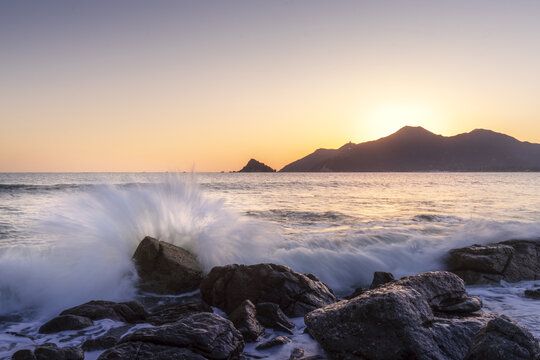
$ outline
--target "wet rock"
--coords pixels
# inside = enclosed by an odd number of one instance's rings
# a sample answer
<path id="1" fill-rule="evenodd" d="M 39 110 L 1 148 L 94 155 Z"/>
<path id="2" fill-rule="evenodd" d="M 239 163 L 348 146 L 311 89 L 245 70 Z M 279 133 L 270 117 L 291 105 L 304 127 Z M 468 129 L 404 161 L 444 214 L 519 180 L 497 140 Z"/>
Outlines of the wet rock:
<path id="1" fill-rule="evenodd" d="M 114 346 L 118 343 L 118 338 L 117 338 L 113 336 L 103 336 L 93 339 L 89 339 L 85 341 L 82 345 L 82 349 L 85 351 L 90 351 L 101 350 L 110 348 Z"/>
<path id="2" fill-rule="evenodd" d="M 188 349 L 200 355 L 205 358 L 218 360 L 223 359 L 233 359 L 238 357 L 241 353 L 244 346 L 244 342 L 241 334 L 230 321 L 216 314 L 210 313 L 198 313 L 186 317 L 174 323 L 164 325 L 156 327 L 139 329 L 121 339 L 121 343 L 139 342 L 157 344 L 169 347 L 184 348 Z M 116 351 L 117 346 L 110 351 Z"/>
<path id="3" fill-rule="evenodd" d="M 254 342 L 258 340 L 259 336 L 263 334 L 265 330 L 263 326 L 259 322 L 256 317 L 257 312 L 254 304 L 249 300 L 244 300 L 228 317 L 228 318 L 242 334 L 243 337 L 246 342 Z"/>
<path id="4" fill-rule="evenodd" d="M 474 298 L 467 295 L 463 285 L 463 281 L 453 274 L 446 272 L 429 272 L 406 278 L 380 286 L 350 300 L 345 300 L 313 311 L 305 316 L 305 323 L 310 334 L 316 339 L 331 358 L 344 359 L 418 359 L 463 360 L 475 334 L 492 319 L 498 315 L 467 312 L 476 308 L 478 303 L 467 309 L 459 308 L 459 313 L 454 313 L 456 304 L 466 307 L 469 301 L 474 302 Z M 440 312 L 441 308 L 448 312 Z"/>
<path id="5" fill-rule="evenodd" d="M 344 297 L 346 299 L 352 299 L 362 294 L 367 290 L 361 287 L 357 287 L 351 294 Z"/>
<path id="6" fill-rule="evenodd" d="M 292 335 L 294 334 L 293 330 L 295 326 L 283 312 L 277 304 L 273 303 L 265 302 L 267 303 L 260 303 L 256 305 L 256 315 L 259 322 L 265 327 L 274 329 L 274 330 L 286 332 Z"/>
<path id="7" fill-rule="evenodd" d="M 540 240 L 510 240 L 484 246 L 478 245 L 474 245 L 462 248 L 450 250 L 447 260 L 447 264 L 449 269 L 460 276 L 468 284 L 485 284 L 497 282 L 503 280 L 509 282 L 516 282 L 524 280 L 532 280 L 540 278 Z"/>
<path id="8" fill-rule="evenodd" d="M 148 317 L 146 321 L 154 325 L 161 325 L 177 321 L 185 317 L 196 313 L 207 312 L 213 313 L 213 311 L 211 307 L 202 301 L 188 301 L 190 302 L 169 304 L 156 307 Z"/>
<path id="9" fill-rule="evenodd" d="M 540 300 L 540 288 L 536 289 L 530 290 L 525 290 L 524 295 L 525 297 L 529 297 L 530 298 Z"/>
<path id="10" fill-rule="evenodd" d="M 261 344 L 256 347 L 257 350 L 264 350 L 269 348 L 286 344 L 291 342 L 291 339 L 285 336 L 276 336 L 270 340 Z"/>
<path id="11" fill-rule="evenodd" d="M 60 315 L 75 315 L 90 318 L 91 320 L 110 319 L 130 323 L 144 322 L 148 314 L 141 304 L 135 301 L 117 303 L 108 301 L 92 301 L 63 311 Z"/>
<path id="12" fill-rule="evenodd" d="M 458 312 L 462 313 L 478 311 L 482 306 L 482 301 L 477 297 L 472 297 L 467 294 L 463 280 L 451 272 L 443 271 L 436 271 L 419 274 L 414 276 L 405 277 L 395 282 L 398 285 L 410 287 L 421 293 L 433 310 L 440 312 Z"/>
<path id="13" fill-rule="evenodd" d="M 272 302 L 278 304 L 285 314 L 292 317 L 302 316 L 310 311 L 336 301 L 334 294 L 326 284 L 302 274 L 296 273 L 287 266 L 271 264 L 260 264 L 256 265 L 230 265 L 213 268 L 201 284 L 201 294 L 204 301 L 229 313 L 241 304 L 247 298 L 255 304 L 263 302 Z"/>
<path id="14" fill-rule="evenodd" d="M 202 279 L 202 271 L 195 256 L 186 250 L 171 244 L 146 236 L 140 243 L 133 256 L 134 261 L 141 281 L 140 288 L 145 291 L 160 294 L 180 294 L 196 290 L 199 286 Z"/>
<path id="15" fill-rule="evenodd" d="M 27 349 L 23 349 L 16 352 L 12 355 L 11 360 L 36 360 L 36 359 L 32 350 Z"/>
<path id="16" fill-rule="evenodd" d="M 289 359 L 290 360 L 298 360 L 302 359 L 305 353 L 304 349 L 300 348 L 294 348 L 291 353 Z"/>
<path id="17" fill-rule="evenodd" d="M 59 347 L 55 344 L 51 343 L 47 343 L 42 345 L 36 346 L 33 352 L 30 350 L 22 350 L 18 351 L 12 356 L 12 360 L 84 360 L 84 353 L 81 348 L 75 347 Z"/>
<path id="18" fill-rule="evenodd" d="M 90 318 L 81 316 L 73 315 L 62 315 L 52 319 L 44 324 L 39 328 L 39 333 L 45 334 L 54 333 L 67 330 L 77 330 L 85 328 L 91 326 L 93 326 L 93 322 Z"/>
<path id="19" fill-rule="evenodd" d="M 369 289 L 373 289 L 379 286 L 395 280 L 393 274 L 392 274 L 388 272 L 375 272 L 373 278 L 372 282 Z"/>
<path id="20" fill-rule="evenodd" d="M 506 317 L 499 317 L 488 322 L 476 335 L 464 360 L 504 360 L 508 359 L 523 360 L 537 360 L 540 356 L 540 349 L 537 341 L 528 330 Z"/>
<path id="21" fill-rule="evenodd" d="M 128 342 L 117 345 L 113 348 L 106 351 L 99 356 L 98 360 L 128 360 L 141 359 L 164 360 L 207 360 L 207 358 L 189 349 L 163 345 L 146 342 Z"/>

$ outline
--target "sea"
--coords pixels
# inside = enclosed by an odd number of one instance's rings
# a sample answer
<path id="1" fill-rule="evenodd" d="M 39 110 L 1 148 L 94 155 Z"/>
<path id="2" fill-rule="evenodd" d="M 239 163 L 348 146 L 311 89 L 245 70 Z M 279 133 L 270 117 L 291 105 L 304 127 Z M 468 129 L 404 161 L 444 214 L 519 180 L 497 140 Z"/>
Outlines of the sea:
<path id="1" fill-rule="evenodd" d="M 136 288 L 137 278 L 131 258 L 140 240 L 147 235 L 178 245 L 196 254 L 205 272 L 215 266 L 234 263 L 251 264 L 269 262 L 286 265 L 299 272 L 315 274 L 341 296 L 351 293 L 356 287 L 370 285 L 374 271 L 389 271 L 397 278 L 426 271 L 446 269 L 445 258 L 449 249 L 476 244 L 485 244 L 511 239 L 536 239 L 540 237 L 540 173 L 464 173 L 424 172 L 416 173 L 0 173 L 0 359 L 9 359 L 14 351 L 51 341 L 62 346 L 79 345 L 86 339 L 96 337 L 124 324 L 108 320 L 96 321 L 95 326 L 84 330 L 45 335 L 37 333 L 39 326 L 65 309 L 92 300 L 147 300 L 153 295 L 140 293 Z M 539 280 L 468 287 L 468 292 L 484 299 L 484 311 L 506 314 L 527 327 L 540 339 L 540 301 L 523 297 L 524 290 L 540 286 Z M 305 349 L 307 355 L 323 351 L 307 335 L 298 330 L 294 342 Z M 257 355 L 269 358 L 287 358 L 291 344 Z M 96 359 L 100 351 L 85 353 L 85 359 Z M 294 320 L 300 330 L 304 326 L 301 318 Z M 252 344 L 245 351 L 255 352 Z"/>

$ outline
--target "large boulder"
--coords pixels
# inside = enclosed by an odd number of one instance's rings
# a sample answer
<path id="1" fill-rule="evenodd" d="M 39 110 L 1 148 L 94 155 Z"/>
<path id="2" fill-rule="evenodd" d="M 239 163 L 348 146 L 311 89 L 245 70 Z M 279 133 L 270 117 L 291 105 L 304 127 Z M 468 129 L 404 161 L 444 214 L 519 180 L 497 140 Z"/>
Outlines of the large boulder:
<path id="1" fill-rule="evenodd" d="M 259 322 L 265 327 L 280 331 L 286 332 L 292 335 L 294 334 L 293 329 L 295 328 L 295 324 L 291 322 L 278 305 L 274 303 L 258 303 L 256 306 L 256 317 Z"/>
<path id="2" fill-rule="evenodd" d="M 39 329 L 39 333 L 47 334 L 52 333 L 68 330 L 77 330 L 85 328 L 91 326 L 93 326 L 93 322 L 90 318 L 81 316 L 73 315 L 61 315 L 54 318 L 42 325 Z"/>
<path id="3" fill-rule="evenodd" d="M 157 352 L 162 353 L 160 359 L 183 358 L 190 359 L 188 351 L 197 354 L 193 359 L 229 360 L 238 358 L 243 350 L 244 344 L 241 334 L 230 321 L 212 313 L 198 313 L 186 317 L 174 323 L 159 326 L 139 329 L 121 339 L 120 344 L 108 350 L 101 355 L 99 359 L 123 359 L 146 358 L 140 356 L 141 346 L 148 354 L 152 354 L 152 347 L 159 345 Z M 152 355 L 147 358 L 157 358 Z"/>
<path id="4" fill-rule="evenodd" d="M 506 317 L 499 317 L 488 322 L 476 335 L 470 348 L 464 360 L 505 360 L 509 359 L 520 360 L 538 360 L 540 357 L 540 349 L 537 341 L 528 330 Z"/>
<path id="5" fill-rule="evenodd" d="M 447 259 L 447 264 L 449 269 L 460 276 L 468 284 L 484 284 L 498 282 L 502 280 L 509 282 L 516 282 L 524 280 L 531 280 L 540 279 L 540 240 L 509 240 L 498 243 L 483 246 L 476 245 L 450 250 Z"/>
<path id="6" fill-rule="evenodd" d="M 465 291 L 462 280 L 453 274 L 446 272 L 430 272 L 391 282 L 368 291 L 350 300 L 341 301 L 313 311 L 305 316 L 305 323 L 310 334 L 316 339 L 331 358 L 340 359 L 382 359 L 418 359 L 463 360 L 476 333 L 491 320 L 498 316 L 466 311 L 455 313 L 451 311 L 440 312 L 446 308 L 446 304 L 459 304 L 470 299 Z"/>
<path id="7" fill-rule="evenodd" d="M 118 345 L 106 351 L 99 356 L 98 360 L 126 360 L 141 359 L 164 360 L 207 360 L 207 358 L 189 349 L 163 345 L 147 342 L 126 342 Z"/>
<path id="8" fill-rule="evenodd" d="M 160 305 L 152 310 L 150 315 L 146 318 L 148 322 L 154 325 L 163 325 L 169 323 L 175 322 L 185 317 L 195 314 L 195 313 L 208 312 L 212 313 L 213 311 L 209 305 L 202 301 L 197 299 L 192 301 Z"/>
<path id="9" fill-rule="evenodd" d="M 278 304 L 285 314 L 291 317 L 303 316 L 310 311 L 335 302 L 336 299 L 331 289 L 313 275 L 306 275 L 295 272 L 286 266 L 273 264 L 239 265 L 235 264 L 213 268 L 201 284 L 201 296 L 209 304 L 217 307 L 229 313 L 239 306 L 244 300 L 248 299 L 255 304 L 262 302 L 272 302 Z"/>
<path id="10" fill-rule="evenodd" d="M 147 236 L 140 243 L 133 256 L 134 261 L 141 281 L 140 288 L 145 291 L 160 294 L 180 294 L 196 290 L 198 288 L 203 277 L 201 269 L 196 257 L 185 249 L 176 246 Z"/>
<path id="11" fill-rule="evenodd" d="M 482 302 L 480 298 L 467 295 L 464 281 L 453 273 L 445 271 L 433 271 L 403 278 L 395 282 L 398 285 L 411 287 L 420 292 L 434 311 L 443 312 L 460 312 L 465 313 L 477 311 L 482 308 Z"/>
<path id="12" fill-rule="evenodd" d="M 33 352 L 30 350 L 20 350 L 13 354 L 11 358 L 13 360 L 84 360 L 84 352 L 80 348 L 71 346 L 67 347 L 59 347 L 53 343 L 46 343 L 42 345 L 36 346 Z"/>
<path id="13" fill-rule="evenodd" d="M 265 329 L 257 319 L 256 317 L 257 311 L 254 304 L 249 300 L 244 300 L 228 317 L 228 318 L 242 334 L 243 337 L 246 342 L 253 342 L 257 341 L 260 336 L 264 333 Z"/>
<path id="14" fill-rule="evenodd" d="M 143 322 L 147 319 L 148 314 L 142 305 L 138 301 L 123 302 L 119 303 L 108 301 L 100 301 L 91 301 L 63 311 L 60 315 L 74 315 L 88 318 L 92 320 L 109 319 L 130 323 L 136 323 Z"/>

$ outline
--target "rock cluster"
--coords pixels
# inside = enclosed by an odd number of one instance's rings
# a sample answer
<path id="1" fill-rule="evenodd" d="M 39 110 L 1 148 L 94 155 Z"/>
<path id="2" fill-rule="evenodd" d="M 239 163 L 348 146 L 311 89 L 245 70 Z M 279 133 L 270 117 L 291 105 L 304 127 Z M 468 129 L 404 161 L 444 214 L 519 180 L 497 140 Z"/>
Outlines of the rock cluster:
<path id="1" fill-rule="evenodd" d="M 267 329 L 295 335 L 295 324 L 288 318 L 303 316 L 309 333 L 318 341 L 330 359 L 363 360 L 393 359 L 446 360 L 501 360 L 505 359 L 540 360 L 540 352 L 537 340 L 523 327 L 504 316 L 481 313 L 482 299 L 467 294 L 464 281 L 454 273 L 445 271 L 428 272 L 395 280 L 391 273 L 376 272 L 370 289 L 358 289 L 346 300 L 338 301 L 331 289 L 314 275 L 297 273 L 286 266 L 271 264 L 215 266 L 203 280 L 195 257 L 185 250 L 146 236 L 140 244 L 134 256 L 143 289 L 153 292 L 177 294 L 200 287 L 201 299 L 196 296 L 184 297 L 179 302 L 163 301 L 152 308 L 149 314 L 139 302 L 92 301 L 66 310 L 40 327 L 40 333 L 53 333 L 68 330 L 80 330 L 94 325 L 94 320 L 109 319 L 126 323 L 125 327 L 86 340 L 81 347 L 59 347 L 53 344 L 38 345 L 32 350 L 21 350 L 12 355 L 13 360 L 76 360 L 84 358 L 84 351 L 104 350 L 98 360 L 150 359 L 231 360 L 258 356 L 243 354 L 244 342 L 260 342 L 254 349 L 261 350 L 290 343 L 292 339 L 279 333 L 269 337 Z M 518 240 L 486 246 L 473 246 L 451 251 L 450 258 L 456 273 L 473 282 L 538 278 L 538 242 Z M 322 360 L 327 358 L 319 355 L 305 357 L 303 348 L 293 348 L 289 360 Z M 121 337 L 135 323 L 149 323 L 151 327 L 143 327 Z M 216 306 L 227 314 L 227 319 L 214 313 L 211 306 Z M 526 291 L 526 296 L 537 297 L 538 289 Z"/>
<path id="2" fill-rule="evenodd" d="M 481 306 L 479 299 L 467 295 L 463 281 L 455 275 L 449 272 L 440 271 L 426 273 L 401 279 L 370 290 L 350 300 L 341 301 L 313 311 L 304 317 L 309 332 L 321 345 L 331 358 L 340 359 L 450 359 L 461 360 L 466 356 L 476 335 L 493 320 L 497 320 L 501 316 L 477 313 Z M 507 347 L 516 346 L 522 340 L 510 336 Z M 538 344 L 534 341 L 528 341 L 529 348 L 538 350 Z M 535 353 L 531 350 L 529 359 L 535 359 Z M 493 357 L 490 359 L 507 359 L 504 357 Z"/>
<path id="3" fill-rule="evenodd" d="M 509 282 L 516 282 L 524 280 L 533 280 L 540 279 L 540 240 L 509 240 L 485 246 L 478 245 L 474 245 L 462 248 L 450 250 L 447 260 L 447 265 L 450 270 L 458 275 L 468 284 L 484 284 L 498 282 L 502 280 Z"/>

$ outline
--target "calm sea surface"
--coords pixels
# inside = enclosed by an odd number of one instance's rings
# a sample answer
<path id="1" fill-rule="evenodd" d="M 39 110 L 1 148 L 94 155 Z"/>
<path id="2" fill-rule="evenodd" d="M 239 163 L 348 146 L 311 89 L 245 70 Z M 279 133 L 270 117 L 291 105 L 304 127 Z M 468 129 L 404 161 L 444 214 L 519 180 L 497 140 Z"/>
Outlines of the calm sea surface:
<path id="1" fill-rule="evenodd" d="M 40 320 L 63 309 L 92 299 L 126 300 L 136 298 L 134 270 L 130 258 L 138 243 L 147 234 L 182 246 L 197 254 L 205 269 L 229 263 L 249 263 L 272 262 L 285 264 L 300 272 L 316 274 L 339 294 L 346 294 L 357 286 L 369 284 L 374 270 L 391 271 L 396 277 L 444 268 L 444 257 L 448 249 L 478 243 L 486 243 L 515 238 L 540 238 L 540 173 L 298 173 L 242 174 L 234 173 L 162 174 L 96 173 L 56 174 L 0 174 L 0 332 L 15 331 L 32 333 Z M 535 281 L 484 287 L 472 287 L 468 290 L 483 297 L 487 310 L 506 313 L 531 328 L 536 337 L 540 336 L 540 302 L 522 298 L 523 290 L 540 285 Z M 0 357 L 21 344 L 8 335 L 0 336 Z"/>

